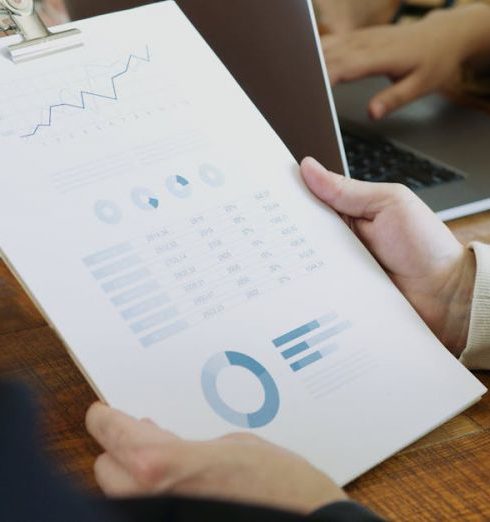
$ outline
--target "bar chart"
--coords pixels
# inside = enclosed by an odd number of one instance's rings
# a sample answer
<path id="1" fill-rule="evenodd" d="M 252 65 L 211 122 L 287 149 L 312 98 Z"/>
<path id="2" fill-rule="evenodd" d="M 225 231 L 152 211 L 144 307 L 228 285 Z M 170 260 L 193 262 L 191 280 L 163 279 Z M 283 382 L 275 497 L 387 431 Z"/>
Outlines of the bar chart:
<path id="1" fill-rule="evenodd" d="M 293 372 L 298 372 L 305 369 L 326 358 L 339 349 L 339 345 L 330 341 L 334 338 L 352 327 L 351 322 L 347 320 L 339 321 L 338 316 L 335 312 L 331 312 L 319 318 L 299 326 L 287 332 L 272 340 L 274 346 L 281 349 L 281 354 L 284 360 L 288 361 L 289 366 Z"/>
<path id="2" fill-rule="evenodd" d="M 350 321 L 341 318 L 339 313 L 331 311 L 318 318 L 297 326 L 273 339 L 272 344 L 275 348 L 294 376 L 300 380 L 305 389 L 314 400 L 331 400 L 337 391 L 345 386 L 365 377 L 378 367 L 379 363 L 367 349 L 358 341 L 352 342 L 353 336 L 348 334 L 353 330 L 355 325 Z"/>
<path id="3" fill-rule="evenodd" d="M 112 303 L 118 310 L 121 316 L 128 324 L 131 331 L 140 337 L 140 342 L 143 347 L 148 347 L 182 331 L 188 327 L 188 323 L 184 320 L 179 318 L 179 309 L 172 304 L 170 298 L 148 268 L 142 267 L 143 259 L 136 252 L 135 246 L 128 242 L 114 246 L 86 257 L 83 261 L 86 266 L 91 269 L 93 277 L 100 282 L 102 290 L 109 295 Z"/>

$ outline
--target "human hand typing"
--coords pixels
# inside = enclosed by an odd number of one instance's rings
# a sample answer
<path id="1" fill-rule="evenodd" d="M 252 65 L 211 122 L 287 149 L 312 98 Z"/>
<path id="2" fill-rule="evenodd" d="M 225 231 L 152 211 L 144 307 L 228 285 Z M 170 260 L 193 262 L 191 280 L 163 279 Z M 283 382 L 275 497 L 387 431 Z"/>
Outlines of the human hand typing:
<path id="1" fill-rule="evenodd" d="M 332 33 L 339 34 L 363 27 L 380 24 L 388 23 L 394 16 L 400 4 L 400 0 L 314 0 L 315 7 L 317 12 L 318 19 L 321 29 Z"/>
<path id="2" fill-rule="evenodd" d="M 474 255 L 460 244 L 449 230 L 415 194 L 401 185 L 368 183 L 350 179 L 329 172 L 313 159 L 307 158 L 302 162 L 301 171 L 307 185 L 317 197 L 338 212 L 382 266 L 394 283 L 405 296 L 443 344 L 457 356 L 461 354 L 467 342 L 476 269 Z"/>
<path id="3" fill-rule="evenodd" d="M 340 35 L 328 35 L 323 37 L 322 41 L 329 72 L 330 81 L 335 84 L 354 80 L 369 76 L 382 75 L 389 77 L 393 81 L 393 85 L 376 95 L 370 102 L 368 109 L 372 119 L 378 119 L 420 97 L 448 86 L 461 76 L 461 68 L 465 63 L 481 61 L 486 53 L 490 63 L 490 7 L 480 4 L 476 4 L 447 11 L 443 10 L 435 11 L 420 21 L 411 24 L 371 28 Z"/>
<path id="4" fill-rule="evenodd" d="M 100 403 L 95 403 L 88 411 L 86 419 L 87 429 L 103 448 L 104 452 L 95 462 L 95 474 L 97 482 L 107 495 L 118 496 L 171 494 L 179 496 L 200 497 L 260 505 L 307 514 L 329 503 L 347 498 L 343 491 L 323 474 L 297 455 L 248 434 L 236 434 L 205 442 L 189 442 L 161 429 L 149 420 L 139 421 Z"/>

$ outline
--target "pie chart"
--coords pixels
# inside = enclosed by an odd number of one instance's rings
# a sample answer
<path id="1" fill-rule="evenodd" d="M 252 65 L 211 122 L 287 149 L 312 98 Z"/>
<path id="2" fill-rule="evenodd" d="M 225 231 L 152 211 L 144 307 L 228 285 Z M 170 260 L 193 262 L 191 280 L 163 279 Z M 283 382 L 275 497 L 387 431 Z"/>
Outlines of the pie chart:
<path id="1" fill-rule="evenodd" d="M 142 210 L 147 211 L 156 210 L 159 206 L 159 200 L 157 196 L 149 189 L 145 187 L 135 187 L 131 192 L 131 198 L 136 207 Z"/>
<path id="2" fill-rule="evenodd" d="M 269 372 L 255 359 L 243 353 L 232 351 L 225 351 L 212 356 L 204 365 L 201 376 L 201 384 L 204 395 L 208 403 L 215 413 L 228 422 L 240 428 L 253 429 L 262 427 L 270 423 L 276 416 L 279 410 L 280 404 L 279 392 L 274 380 Z M 229 406 L 220 394 L 217 383 L 219 374 L 234 366 L 238 366 L 252 373 L 257 378 L 257 382 L 264 390 L 264 402 L 258 410 L 246 413 L 238 411 Z"/>
<path id="3" fill-rule="evenodd" d="M 180 175 L 172 175 L 167 178 L 166 182 L 166 186 L 169 192 L 176 197 L 182 199 L 186 198 L 190 196 L 192 192 L 192 188 L 189 180 L 184 177 Z"/>

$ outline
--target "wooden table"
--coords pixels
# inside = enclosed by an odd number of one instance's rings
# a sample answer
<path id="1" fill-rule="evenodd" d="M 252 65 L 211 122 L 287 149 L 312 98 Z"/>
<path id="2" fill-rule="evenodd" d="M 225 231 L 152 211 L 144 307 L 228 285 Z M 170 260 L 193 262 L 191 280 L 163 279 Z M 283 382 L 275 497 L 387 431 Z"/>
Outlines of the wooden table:
<path id="1" fill-rule="evenodd" d="M 479 403 L 354 482 L 347 488 L 350 495 L 391 520 L 444 521 L 490 521 L 490 392 Z M 450 228 L 464 244 L 477 240 L 490 244 L 490 211 L 482 214 L 452 222 Z M 490 390 L 490 372 L 475 372 L 476 377 Z"/>
<path id="2" fill-rule="evenodd" d="M 349 486 L 350 495 L 392 520 L 490 520 L 490 393 L 481 402 L 409 448 L 384 463 Z M 84 428 L 84 413 L 96 397 L 70 358 L 55 334 L 47 325 L 3 263 L 0 261 L 0 376 L 24 380 L 38 392 L 44 441 L 52 456 L 60 462 L 60 472 L 71 477 L 87 488 L 96 489 L 92 473 L 93 461 L 98 452 L 97 446 L 88 436 Z M 455 222 L 450 226 L 462 241 L 468 242 L 474 239 L 490 242 L 490 212 Z M 490 389 L 490 372 L 477 372 L 477 377 Z M 362 445 L 362 433 L 358 442 Z"/>

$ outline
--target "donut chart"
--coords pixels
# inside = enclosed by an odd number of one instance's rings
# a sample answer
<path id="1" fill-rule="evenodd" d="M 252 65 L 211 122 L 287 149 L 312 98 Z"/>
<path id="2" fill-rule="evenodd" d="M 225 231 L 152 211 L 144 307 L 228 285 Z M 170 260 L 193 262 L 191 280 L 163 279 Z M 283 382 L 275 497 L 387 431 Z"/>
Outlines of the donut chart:
<path id="1" fill-rule="evenodd" d="M 226 421 L 240 428 L 253 429 L 262 427 L 270 423 L 276 416 L 279 410 L 280 402 L 279 392 L 274 380 L 268 371 L 257 361 L 251 357 L 240 352 L 226 351 L 217 354 L 210 358 L 204 366 L 201 375 L 201 383 L 204 395 L 208 403 L 214 411 L 218 415 Z M 217 381 L 219 374 L 227 368 L 233 366 L 242 367 L 256 376 L 264 391 L 264 402 L 258 410 L 248 413 L 239 412 L 230 407 L 221 397 L 217 387 Z"/>
<path id="2" fill-rule="evenodd" d="M 220 187 L 225 184 L 225 177 L 222 171 L 213 165 L 209 164 L 204 164 L 200 166 L 199 175 L 202 181 L 208 185 L 214 188 Z"/>
<path id="3" fill-rule="evenodd" d="M 146 211 L 156 210 L 159 206 L 159 200 L 157 196 L 149 189 L 145 187 L 134 187 L 131 192 L 131 198 L 135 206 L 140 209 Z"/>
<path id="4" fill-rule="evenodd" d="M 102 222 L 106 224 L 115 225 L 120 223 L 122 219 L 122 212 L 118 206 L 114 202 L 107 200 L 100 200 L 95 203 L 94 208 L 95 214 L 98 219 Z"/>
<path id="5" fill-rule="evenodd" d="M 173 195 L 178 198 L 182 199 L 187 198 L 191 195 L 192 191 L 191 185 L 188 179 L 180 175 L 173 175 L 166 178 L 166 183 L 165 183 L 168 191 Z"/>

